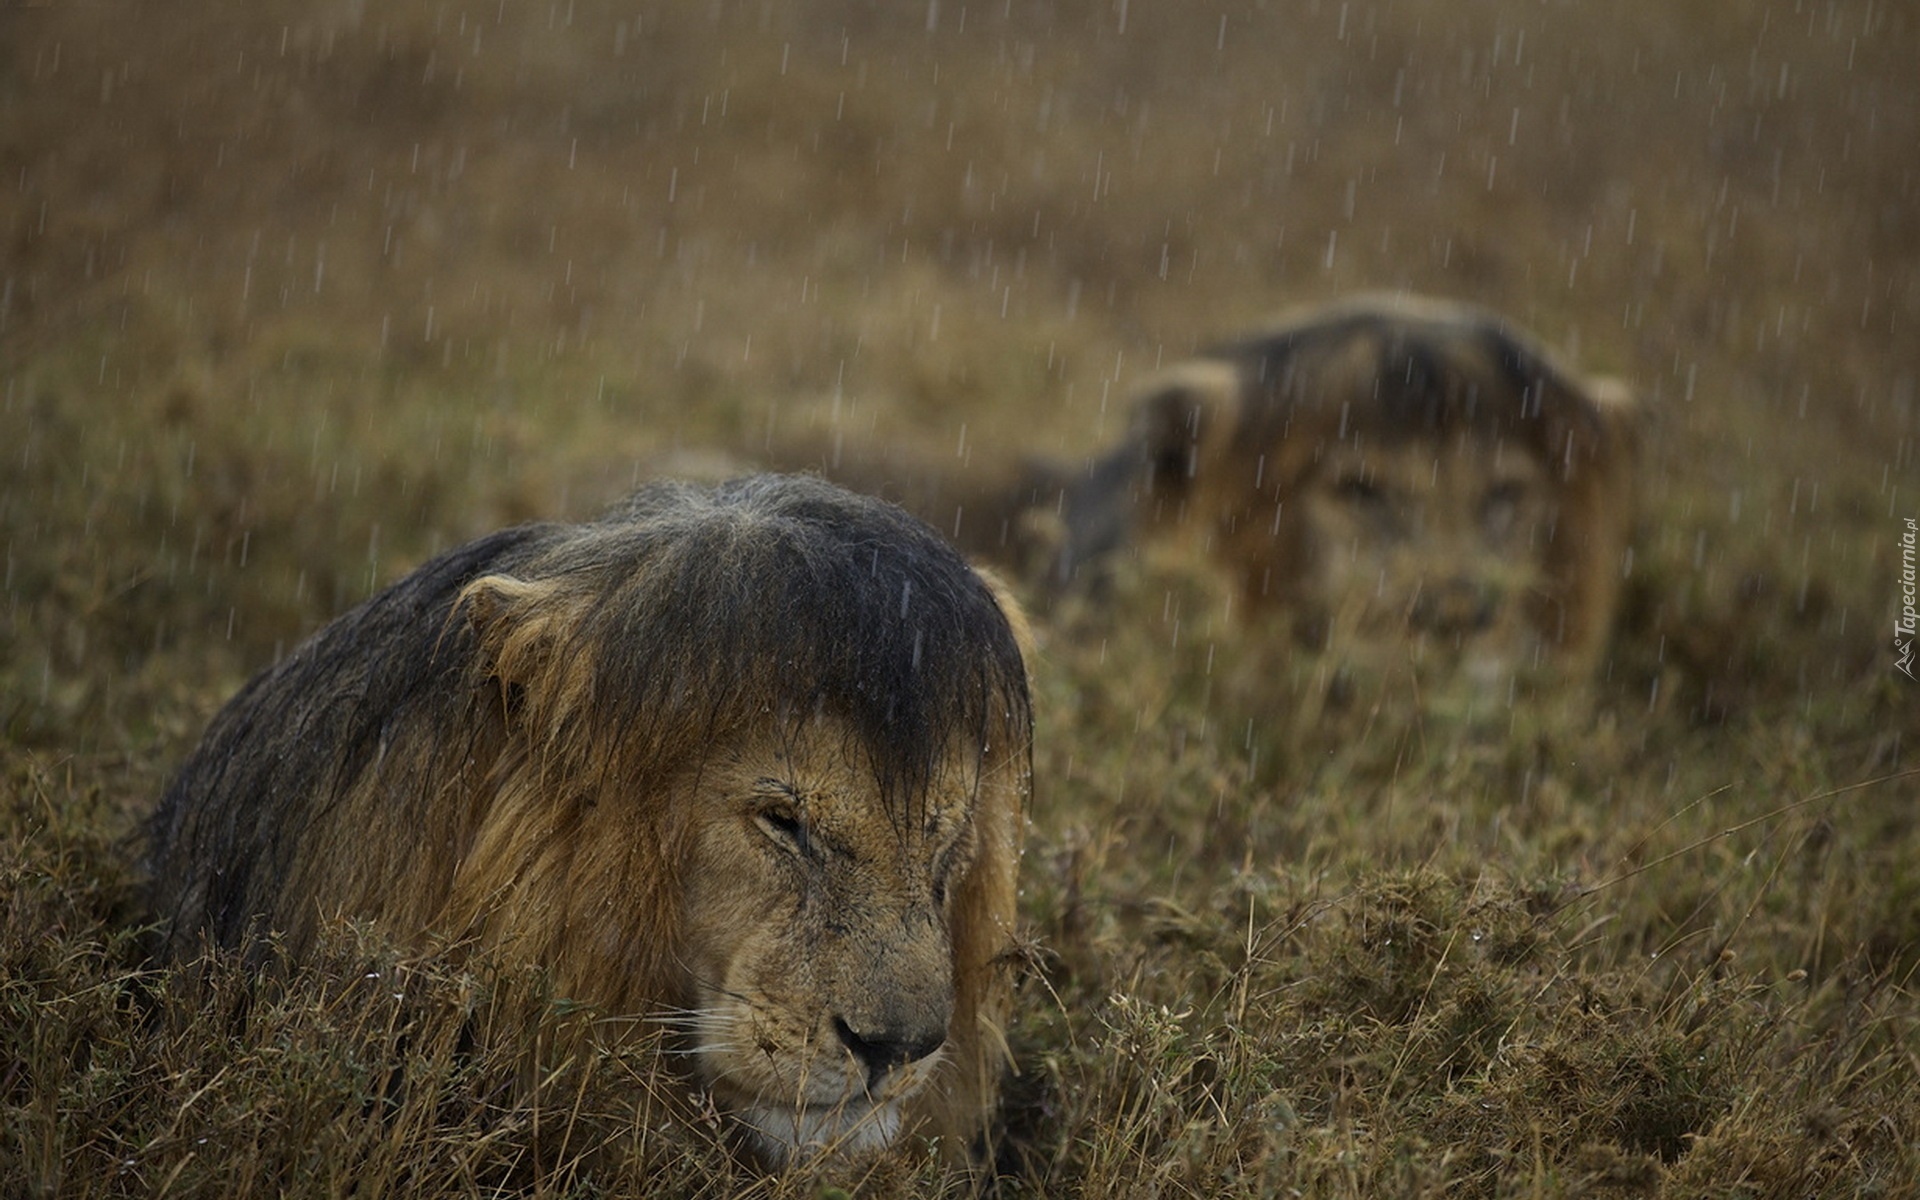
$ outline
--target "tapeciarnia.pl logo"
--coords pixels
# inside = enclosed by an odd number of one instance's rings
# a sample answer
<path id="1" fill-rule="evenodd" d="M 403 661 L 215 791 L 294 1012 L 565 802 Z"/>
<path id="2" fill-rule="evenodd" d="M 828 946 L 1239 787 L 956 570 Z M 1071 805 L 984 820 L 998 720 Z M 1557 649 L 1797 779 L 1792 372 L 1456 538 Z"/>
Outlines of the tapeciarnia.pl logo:
<path id="1" fill-rule="evenodd" d="M 1915 674 L 1915 629 L 1920 626 L 1920 611 L 1915 607 L 1920 589 L 1916 583 L 1916 539 L 1917 535 L 1916 518 L 1906 518 L 1901 539 L 1901 607 L 1895 623 L 1894 638 L 1896 657 L 1895 668 L 1912 680 L 1920 681 Z"/>

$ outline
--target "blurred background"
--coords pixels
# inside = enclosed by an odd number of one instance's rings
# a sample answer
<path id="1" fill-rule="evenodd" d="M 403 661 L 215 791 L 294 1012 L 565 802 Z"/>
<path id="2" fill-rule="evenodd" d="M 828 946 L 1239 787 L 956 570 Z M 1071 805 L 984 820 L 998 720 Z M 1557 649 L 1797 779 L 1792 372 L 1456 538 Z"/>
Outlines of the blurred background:
<path id="1" fill-rule="evenodd" d="M 1362 288 L 1415 290 L 1484 303 L 1534 330 L 1584 369 L 1627 377 L 1650 410 L 1641 568 L 1659 575 L 1651 603 L 1702 693 L 1686 701 L 1709 714 L 1737 701 L 1765 647 L 1694 621 L 1800 621 L 1816 654 L 1764 665 L 1812 691 L 1889 674 L 1898 535 L 1914 465 L 1920 107 L 1910 73 L 1920 35 L 1904 7 L 1865 3 L 1158 2 L 648 3 L 424 3 L 10 4 L 0 9 L 4 403 L 10 722 L 55 733 L 185 639 L 257 661 L 434 548 L 514 518 L 588 513 L 672 451 L 743 453 L 825 414 L 846 428 L 987 463 L 1028 451 L 1079 459 L 1118 433 L 1128 392 L 1150 370 L 1292 306 Z M 203 645 L 165 675 L 207 671 Z"/>

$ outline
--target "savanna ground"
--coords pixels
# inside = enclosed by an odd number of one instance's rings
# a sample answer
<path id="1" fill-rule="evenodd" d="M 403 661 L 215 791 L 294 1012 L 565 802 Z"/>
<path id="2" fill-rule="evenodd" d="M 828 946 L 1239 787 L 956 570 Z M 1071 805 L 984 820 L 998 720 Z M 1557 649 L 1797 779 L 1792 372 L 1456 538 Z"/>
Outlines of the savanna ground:
<path id="1" fill-rule="evenodd" d="M 1461 720 L 1382 694 L 1335 714 L 1300 700 L 1277 631 L 1226 620 L 1220 585 L 1178 547 L 1142 556 L 1103 607 L 1068 604 L 1041 617 L 1036 799 L 1023 902 L 1033 941 L 1012 1036 L 1018 1067 L 991 1157 L 1004 1195 L 1900 1196 L 1920 1181 L 1919 690 L 1893 668 L 1903 520 L 1920 516 L 1915 450 L 1920 300 L 1920 13 L 1882 0 L 1359 0 L 601 3 L 597 0 L 0 4 L 0 540 L 0 1195 L 727 1195 L 960 1190 L 932 1164 L 892 1160 L 866 1178 L 757 1177 L 729 1162 L 705 1120 L 632 1049 L 551 1062 L 544 1089 L 515 1088 L 522 1044 L 586 1020 L 523 974 L 458 970 L 350 939 L 308 974 L 257 979 L 225 965 L 156 971 L 142 958 L 132 830 L 169 771 L 225 696 L 308 631 L 443 546 L 520 518 L 589 515 L 639 476 L 754 449 L 819 419 L 971 469 L 1031 451 L 1078 458 L 1113 436 L 1144 373 L 1287 305 L 1374 287 L 1461 296 L 1510 313 L 1587 368 L 1630 378 L 1649 407 L 1641 516 L 1618 638 L 1587 715 L 1514 709 Z"/>

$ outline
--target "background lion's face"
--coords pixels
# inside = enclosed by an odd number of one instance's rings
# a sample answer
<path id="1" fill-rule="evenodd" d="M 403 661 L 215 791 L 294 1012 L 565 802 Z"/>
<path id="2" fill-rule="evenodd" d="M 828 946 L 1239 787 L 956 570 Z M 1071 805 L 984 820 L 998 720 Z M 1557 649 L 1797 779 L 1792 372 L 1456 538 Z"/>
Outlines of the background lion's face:
<path id="1" fill-rule="evenodd" d="M 1552 477 L 1530 451 L 1489 436 L 1463 432 L 1442 437 L 1353 438 L 1328 445 L 1285 493 L 1265 530 L 1239 521 L 1247 582 L 1281 580 L 1301 640 L 1323 648 L 1347 667 L 1380 670 L 1411 667 L 1427 674 L 1464 678 L 1477 687 L 1503 686 L 1513 674 L 1541 658 L 1541 639 L 1529 618 L 1530 602 L 1546 584 L 1545 548 L 1558 508 Z"/>
<path id="2" fill-rule="evenodd" d="M 819 716 L 796 729 L 762 730 L 709 758 L 694 783 L 699 821 L 686 882 L 687 917 L 684 962 L 690 981 L 682 1025 L 697 1075 L 754 1135 L 759 1150 L 776 1158 L 823 1149 L 856 1151 L 884 1145 L 900 1130 L 903 1102 L 928 1081 L 942 1059 L 955 1000 L 950 899 L 974 860 L 973 786 L 978 776 L 966 762 L 949 762 L 911 813 L 888 812 L 861 743 L 840 720 Z"/>

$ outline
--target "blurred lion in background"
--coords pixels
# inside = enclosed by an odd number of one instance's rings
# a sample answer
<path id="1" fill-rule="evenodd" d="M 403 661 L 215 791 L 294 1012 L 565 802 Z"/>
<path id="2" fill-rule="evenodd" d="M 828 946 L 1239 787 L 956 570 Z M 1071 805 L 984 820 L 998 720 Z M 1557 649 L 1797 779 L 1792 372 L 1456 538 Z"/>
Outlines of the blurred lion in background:
<path id="1" fill-rule="evenodd" d="M 1460 681 L 1481 695 L 1509 686 L 1521 674 L 1572 682 L 1590 677 L 1604 654 L 1618 601 L 1633 516 L 1638 407 L 1624 384 L 1578 377 L 1532 339 L 1490 312 L 1457 303 L 1382 294 L 1297 311 L 1263 332 L 1210 349 L 1152 379 L 1137 397 L 1132 425 L 1119 444 L 1080 468 L 1034 460 L 956 471 L 951 456 L 915 455 L 911 447 L 844 453 L 838 437 L 776 447 L 775 461 L 818 471 L 911 508 L 968 551 L 1003 562 L 1045 594 L 1097 588 L 1120 557 L 1147 544 L 1192 543 L 1232 579 L 1233 604 L 1244 614 L 1280 613 L 1298 644 L 1321 651 L 1337 676 L 1414 669 L 1423 681 Z"/>
<path id="2" fill-rule="evenodd" d="M 1635 405 L 1624 385 L 1578 378 L 1527 337 L 1491 314 L 1467 306 L 1406 297 L 1367 297 L 1294 315 L 1272 330 L 1212 349 L 1164 374 L 1142 393 L 1129 436 L 1062 489 L 1056 579 L 1068 580 L 1138 536 L 1196 538 L 1233 577 L 1243 605 L 1285 611 L 1298 641 L 1353 664 L 1411 661 L 1488 686 L 1540 665 L 1563 677 L 1586 677 L 1604 653 L 1616 606 L 1634 509 Z"/>
<path id="3" fill-rule="evenodd" d="M 696 1081 L 739 1121 L 756 1153 L 770 1161 L 880 1149 L 908 1131 L 969 1146 L 992 1107 L 1006 1059 L 1007 969 L 1032 749 L 1021 617 L 1001 592 L 924 525 L 896 508 L 816 480 L 765 476 L 716 486 L 650 485 L 594 523 L 511 528 L 442 555 L 325 628 L 229 701 L 167 790 L 150 824 L 153 899 L 173 956 L 186 958 L 207 943 L 254 953 L 271 932 L 299 957 L 331 920 L 354 917 L 431 946 L 469 939 L 548 968 L 559 993 L 615 1016 L 654 1015 L 679 1033 Z"/>

